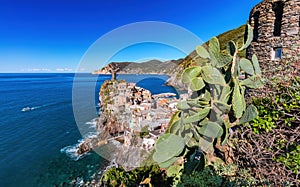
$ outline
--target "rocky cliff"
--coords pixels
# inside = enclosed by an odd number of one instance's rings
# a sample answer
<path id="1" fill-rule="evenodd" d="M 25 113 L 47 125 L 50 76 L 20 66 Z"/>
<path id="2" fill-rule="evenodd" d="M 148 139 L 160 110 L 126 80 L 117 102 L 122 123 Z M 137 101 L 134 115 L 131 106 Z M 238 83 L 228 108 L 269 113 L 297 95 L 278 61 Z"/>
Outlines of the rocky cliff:
<path id="1" fill-rule="evenodd" d="M 112 161 L 122 166 L 126 170 L 130 170 L 141 166 L 142 163 L 148 155 L 149 150 L 144 149 L 143 138 L 141 138 L 141 129 L 131 126 L 135 124 L 133 121 L 141 121 L 141 118 L 137 115 L 142 113 L 141 108 L 146 105 L 150 106 L 152 99 L 150 91 L 139 87 L 137 90 L 134 84 L 118 80 L 110 80 L 104 82 L 99 93 L 101 115 L 97 118 L 96 129 L 99 134 L 95 137 L 89 138 L 79 145 L 77 154 L 81 155 L 93 150 L 107 160 Z M 132 110 L 137 110 L 136 118 L 135 119 Z M 136 107 L 140 101 L 141 102 L 141 106 Z"/>
<path id="2" fill-rule="evenodd" d="M 117 85 L 122 83 L 125 81 L 112 81 L 108 80 L 110 81 L 105 81 L 101 87 L 99 94 L 100 102 L 100 108 L 101 114 L 96 121 L 97 121 L 96 125 L 96 129 L 99 134 L 95 137 L 90 138 L 86 139 L 83 143 L 79 145 L 77 153 L 80 154 L 80 155 L 90 151 L 95 148 L 99 147 L 105 144 L 107 144 L 107 140 L 111 138 L 115 135 L 119 133 L 123 133 L 128 129 L 129 125 L 127 120 L 123 120 L 123 118 L 128 118 L 131 116 L 126 116 L 126 114 L 122 114 L 122 115 L 117 111 L 112 112 L 112 109 L 109 108 L 110 104 L 114 103 L 114 99 L 115 98 L 111 97 L 111 93 L 115 93 L 117 90 L 112 86 L 117 86 Z M 121 119 L 119 118 L 124 117 Z"/>

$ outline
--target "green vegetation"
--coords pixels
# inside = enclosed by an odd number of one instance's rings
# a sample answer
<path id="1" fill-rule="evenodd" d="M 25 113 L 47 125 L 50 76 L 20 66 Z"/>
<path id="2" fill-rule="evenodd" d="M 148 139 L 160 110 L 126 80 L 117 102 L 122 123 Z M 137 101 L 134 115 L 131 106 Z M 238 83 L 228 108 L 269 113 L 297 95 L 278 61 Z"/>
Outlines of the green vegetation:
<path id="1" fill-rule="evenodd" d="M 215 187 L 220 187 L 222 184 L 223 180 L 222 176 L 217 175 L 213 170 L 209 168 L 205 168 L 202 172 L 195 172 L 191 174 L 184 174 L 182 177 L 182 181 L 179 185 L 178 183 L 178 187 L 208 187 L 206 186 Z"/>
<path id="2" fill-rule="evenodd" d="M 181 187 L 224 187 L 222 186 L 230 187 L 251 186 L 255 186 L 257 185 L 257 181 L 253 176 L 252 178 L 251 174 L 249 170 L 238 170 L 237 166 L 233 165 L 218 165 L 214 164 L 216 165 L 206 167 L 201 171 L 196 171 L 190 174 L 185 173 L 182 175 L 181 182 L 176 186 Z"/>
<path id="3" fill-rule="evenodd" d="M 229 134 L 229 129 L 235 126 L 251 121 L 258 115 L 256 107 L 252 105 L 247 107 L 244 96 L 246 88 L 257 88 L 263 85 L 260 80 L 261 73 L 257 58 L 254 54 L 251 61 L 247 59 L 238 57 L 238 53 L 249 46 L 253 38 L 251 26 L 248 26 L 248 35 L 245 44 L 239 48 L 233 41 L 229 42 L 227 53 L 223 53 L 220 49 L 220 45 L 217 38 L 212 38 L 209 43 L 208 47 L 204 46 L 198 46 L 196 50 L 201 60 L 195 62 L 199 65 L 185 69 L 182 75 L 182 82 L 190 85 L 190 89 L 194 92 L 191 99 L 178 103 L 178 111 L 173 117 L 166 133 L 160 137 L 155 146 L 155 152 L 152 158 L 163 168 L 168 168 L 167 172 L 169 176 L 174 176 L 174 185 L 179 183 L 182 172 L 192 172 L 204 164 L 198 164 L 197 159 L 200 163 L 200 157 L 206 155 L 209 165 L 211 160 L 215 160 L 215 153 L 216 146 L 222 146 L 226 145 Z M 241 73 L 245 73 L 250 76 L 244 80 L 240 80 Z M 177 162 L 184 156 L 188 163 L 182 164 Z M 191 156 L 187 156 L 190 152 L 196 152 Z M 183 166 L 188 164 L 188 168 Z"/>
<path id="4" fill-rule="evenodd" d="M 149 186 L 170 186 L 171 181 L 172 183 L 172 178 L 169 178 L 165 177 L 165 173 L 164 171 L 160 169 L 158 165 L 154 165 L 150 166 L 146 166 L 134 169 L 135 170 L 130 171 L 126 171 L 123 169 L 119 167 L 119 168 L 114 167 L 110 169 L 105 172 L 101 179 L 100 185 L 103 186 L 117 187 L 122 186 L 131 187 L 135 187 L 142 183 L 146 184 Z"/>
<path id="5" fill-rule="evenodd" d="M 296 145 L 292 145 L 288 147 L 289 152 L 286 153 L 286 154 L 278 156 L 275 160 L 278 162 L 284 163 L 287 168 L 292 171 L 296 174 L 299 174 L 300 168 L 300 145 L 294 146 Z"/>
<path id="6" fill-rule="evenodd" d="M 99 95 L 101 95 L 103 99 L 102 103 L 101 103 L 107 114 L 110 111 L 106 110 L 107 108 L 107 104 L 113 104 L 114 102 L 115 101 L 111 98 L 110 93 L 112 92 L 116 92 L 116 91 L 113 85 L 116 83 L 122 83 L 126 81 L 124 80 L 106 80 L 102 85 L 100 89 L 100 91 Z"/>
<path id="7" fill-rule="evenodd" d="M 300 99 L 300 80 L 296 77 L 292 77 L 289 81 L 285 82 L 278 82 L 273 89 L 273 95 L 269 93 L 269 97 L 265 98 L 257 98 L 253 101 L 260 111 L 260 115 L 251 123 L 251 127 L 255 133 L 267 133 L 271 130 L 284 126 L 292 131 L 299 127 Z M 298 174 L 300 169 L 300 151 L 299 138 L 294 142 L 290 142 L 285 139 L 280 139 L 276 140 L 276 148 L 278 149 L 285 150 L 285 153 L 278 156 L 274 159 L 278 162 L 284 163 L 287 168 L 292 171 L 296 174 Z"/>
<path id="8" fill-rule="evenodd" d="M 250 90 L 247 95 L 254 93 L 254 97 L 247 101 L 244 97 L 247 88 L 254 89 L 262 87 L 261 74 L 256 55 L 250 60 L 244 58 L 245 49 L 252 39 L 251 28 L 247 26 L 247 41 L 243 42 L 243 37 L 238 33 L 244 33 L 245 25 L 237 29 L 221 35 L 200 46 L 183 61 L 181 74 L 182 82 L 188 84 L 193 93 L 191 98 L 178 104 L 179 111 L 174 114 L 169 124 L 166 134 L 162 135 L 156 143 L 154 153 L 150 156 L 158 165 L 139 168 L 129 172 L 116 168 L 109 170 L 102 178 L 102 183 L 111 186 L 135 186 L 142 183 L 146 186 L 193 186 L 197 187 L 206 186 L 300 186 L 300 153 L 300 129 L 299 125 L 300 115 L 300 80 L 295 74 L 291 79 L 290 74 L 280 80 L 272 79 L 268 80 L 268 85 L 262 90 L 263 94 L 255 95 L 256 91 Z M 234 134 L 228 132 L 234 128 Z M 230 41 L 227 46 L 223 41 Z M 298 62 L 287 62 L 291 64 L 300 63 Z M 147 131 L 141 135 L 146 135 Z"/>
<path id="9" fill-rule="evenodd" d="M 227 46 L 227 45 L 230 41 L 234 41 L 240 48 L 244 43 L 244 39 L 246 27 L 246 25 L 243 25 L 237 28 L 226 32 L 221 34 L 218 36 L 217 37 L 220 42 L 220 49 L 222 50 L 226 50 Z M 245 50 L 241 50 L 238 55 L 241 57 L 246 57 L 246 50 L 244 49 Z"/>
<path id="10" fill-rule="evenodd" d="M 244 39 L 246 27 L 246 25 L 243 25 L 235 29 L 228 31 L 217 36 L 217 38 L 219 41 L 220 45 L 220 49 L 222 53 L 226 53 L 227 48 L 230 41 L 233 41 L 237 46 L 239 49 L 244 43 Z M 197 65 L 195 61 L 199 61 L 199 57 L 197 54 L 196 50 L 195 50 L 186 57 L 183 60 L 180 64 L 180 65 L 182 68 L 182 70 L 176 75 L 180 76 L 181 75 L 183 70 L 189 67 L 191 67 Z M 246 49 L 239 51 L 238 55 L 241 57 L 246 57 Z M 209 45 L 209 41 L 208 41 L 203 45 L 207 46 Z"/>
<path id="11" fill-rule="evenodd" d="M 269 184 L 272 186 L 298 186 L 300 182 L 299 178 L 300 162 L 300 133 L 299 119 L 300 109 L 300 79 L 296 76 L 284 80 L 286 81 L 272 79 L 273 84 L 272 87 L 263 90 L 264 94 L 258 96 L 252 99 L 252 103 L 258 108 L 259 116 L 247 125 L 238 129 L 237 137 L 233 140 L 236 148 L 235 151 L 235 163 L 239 164 L 239 168 L 249 168 L 252 170 L 252 174 L 256 176 L 257 180 L 267 179 Z"/>
<path id="12" fill-rule="evenodd" d="M 299 112 L 300 108 L 300 93 L 299 88 L 300 84 L 299 80 L 296 78 L 286 86 L 287 82 L 283 83 L 284 82 L 277 82 L 275 87 L 271 90 L 278 94 L 270 95 L 267 97 L 263 97 L 253 99 L 253 104 L 258 107 L 259 115 L 254 121 L 251 125 L 255 133 L 261 133 L 268 132 L 272 129 L 275 128 L 277 123 L 283 123 L 288 126 L 291 126 L 296 120 L 297 115 L 295 115 L 295 111 Z"/>
<path id="13" fill-rule="evenodd" d="M 127 74 L 169 74 L 170 70 L 171 70 L 177 67 L 180 62 L 181 64 L 182 59 L 177 60 L 166 61 L 164 62 L 157 60 L 152 60 L 140 63 L 134 62 L 112 62 L 106 66 L 99 70 L 96 70 L 92 72 L 95 74 L 111 73 L 110 72 L 110 66 L 116 66 L 119 68 L 118 73 Z"/>
<path id="14" fill-rule="evenodd" d="M 139 137 L 142 138 L 143 138 L 148 135 L 149 135 L 150 130 L 149 132 L 149 126 L 147 126 L 149 125 L 145 126 L 142 128 L 140 134 L 139 132 Z"/>
<path id="15" fill-rule="evenodd" d="M 252 186 L 257 184 L 256 179 L 252 177 L 249 170 L 238 170 L 237 165 L 222 165 L 214 164 L 200 171 L 196 171 L 192 173 L 184 173 L 183 172 L 180 183 L 176 186 L 181 187 L 217 187 L 226 186 L 230 187 L 247 186 Z M 100 185 L 103 186 L 120 187 L 118 186 L 135 187 L 139 185 L 146 187 L 164 186 L 165 187 L 172 186 L 173 178 L 166 175 L 166 171 L 161 169 L 157 164 L 153 166 L 141 167 L 127 172 L 123 169 L 114 167 L 107 170 L 101 179 Z"/>

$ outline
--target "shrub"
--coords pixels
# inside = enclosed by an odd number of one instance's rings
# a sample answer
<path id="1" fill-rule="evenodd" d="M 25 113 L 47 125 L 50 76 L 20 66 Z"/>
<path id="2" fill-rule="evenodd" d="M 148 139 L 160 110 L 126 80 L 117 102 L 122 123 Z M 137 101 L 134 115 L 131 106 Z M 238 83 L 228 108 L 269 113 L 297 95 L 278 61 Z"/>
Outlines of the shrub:
<path id="1" fill-rule="evenodd" d="M 172 179 L 167 177 L 166 176 L 164 171 L 160 169 L 158 165 L 153 165 L 149 166 L 146 166 L 134 169 L 134 170 L 129 171 L 125 171 L 124 169 L 120 167 L 116 168 L 116 167 L 111 168 L 104 173 L 101 179 L 100 185 L 102 186 L 115 187 L 123 186 L 130 187 L 136 187 L 146 179 L 149 179 L 151 185 L 156 186 L 164 186 L 166 187 L 171 185 Z"/>
<path id="2" fill-rule="evenodd" d="M 283 186 L 300 185 L 299 175 L 300 163 L 299 148 L 300 150 L 300 115 L 300 82 L 298 77 L 292 77 L 284 82 L 280 81 L 274 82 L 274 86 L 264 94 L 268 97 L 258 97 L 252 100 L 253 104 L 258 108 L 259 116 L 252 122 L 248 125 L 239 127 L 239 128 L 234 139 L 235 143 L 235 162 L 242 168 L 251 169 L 253 176 L 263 184 L 263 179 L 267 179 L 268 183 L 272 186 Z"/>

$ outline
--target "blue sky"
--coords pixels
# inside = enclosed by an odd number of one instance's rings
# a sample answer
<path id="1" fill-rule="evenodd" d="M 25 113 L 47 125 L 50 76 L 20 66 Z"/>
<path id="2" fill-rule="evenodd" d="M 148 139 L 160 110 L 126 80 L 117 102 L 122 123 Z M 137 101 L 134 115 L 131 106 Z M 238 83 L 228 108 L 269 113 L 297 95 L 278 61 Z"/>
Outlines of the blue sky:
<path id="1" fill-rule="evenodd" d="M 166 0 L 162 1 L 150 0 L 111 0 L 107 1 L 101 0 L 25 0 L 0 0 L 0 59 L 1 67 L 0 72 L 54 72 L 75 71 L 83 56 L 90 46 L 99 38 L 112 30 L 127 24 L 144 21 L 159 21 L 171 23 L 183 27 L 196 35 L 204 41 L 214 36 L 235 28 L 245 23 L 248 19 L 249 13 L 253 6 L 260 2 L 260 0 L 234 1 L 230 0 L 217 0 L 213 1 L 205 0 L 188 0 L 184 1 L 174 0 Z M 152 57 L 166 60 L 179 58 L 185 56 L 181 52 L 168 46 L 147 43 L 143 45 L 134 45 L 120 52 L 114 56 L 113 61 L 141 61 Z"/>

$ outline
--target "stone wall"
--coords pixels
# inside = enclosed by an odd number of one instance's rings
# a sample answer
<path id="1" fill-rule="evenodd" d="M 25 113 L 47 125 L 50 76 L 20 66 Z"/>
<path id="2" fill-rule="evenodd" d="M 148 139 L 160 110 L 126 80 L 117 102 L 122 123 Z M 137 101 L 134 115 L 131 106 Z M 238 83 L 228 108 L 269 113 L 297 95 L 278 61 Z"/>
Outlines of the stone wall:
<path id="1" fill-rule="evenodd" d="M 254 31 L 254 40 L 251 44 L 247 50 L 247 58 L 251 58 L 252 54 L 257 54 L 263 74 L 264 78 L 276 77 L 283 74 L 288 74 L 292 71 L 298 71 L 299 69 L 298 65 L 292 64 L 300 61 L 295 57 L 298 57 L 300 49 L 300 39 L 299 35 L 300 27 L 300 0 L 264 0 L 259 4 L 254 7 L 250 13 L 249 23 L 252 27 Z M 279 36 L 274 36 L 275 22 L 279 20 L 281 21 L 281 32 Z M 275 54 L 274 50 L 282 48 L 282 58 L 274 58 Z M 274 13 L 279 10 L 275 8 L 282 3 L 283 9 L 282 17 L 279 18 L 280 12 Z M 293 62 L 289 62 L 292 60 Z"/>

